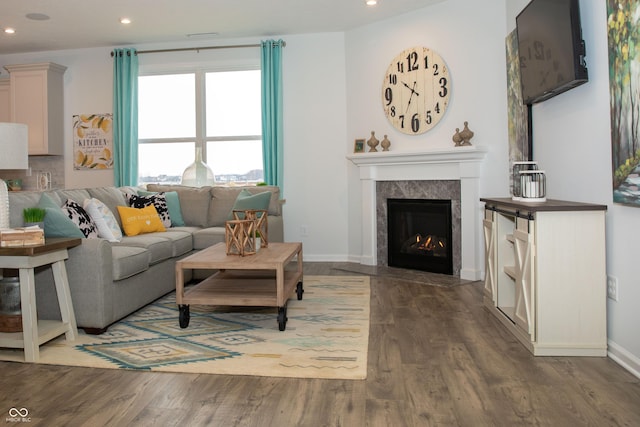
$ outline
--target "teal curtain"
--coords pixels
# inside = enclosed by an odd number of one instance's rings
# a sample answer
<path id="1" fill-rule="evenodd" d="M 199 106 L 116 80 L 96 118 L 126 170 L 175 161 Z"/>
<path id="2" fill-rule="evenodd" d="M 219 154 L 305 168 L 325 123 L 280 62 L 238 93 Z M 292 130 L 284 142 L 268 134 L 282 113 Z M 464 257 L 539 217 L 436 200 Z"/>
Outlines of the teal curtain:
<path id="1" fill-rule="evenodd" d="M 278 186 L 283 194 L 283 128 L 282 105 L 282 49 L 284 45 L 284 40 L 269 40 L 261 42 L 261 64 L 262 84 L 261 88 L 262 110 L 263 163 L 264 171 L 264 181 L 268 184 Z"/>
<path id="2" fill-rule="evenodd" d="M 115 49 L 113 53 L 114 59 L 114 82 L 113 107 L 114 111 L 113 132 L 114 160 L 114 177 L 116 186 L 137 186 L 138 174 L 138 129 L 137 125 L 138 115 L 138 57 L 135 49 Z"/>

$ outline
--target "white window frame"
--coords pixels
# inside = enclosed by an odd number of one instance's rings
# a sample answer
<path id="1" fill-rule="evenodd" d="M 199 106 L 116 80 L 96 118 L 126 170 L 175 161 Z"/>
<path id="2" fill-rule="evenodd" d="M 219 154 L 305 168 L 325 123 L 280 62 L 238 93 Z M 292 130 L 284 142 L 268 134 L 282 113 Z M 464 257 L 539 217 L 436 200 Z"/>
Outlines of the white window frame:
<path id="1" fill-rule="evenodd" d="M 262 135 L 208 136 L 206 136 L 206 77 L 207 73 L 243 71 L 251 71 L 260 70 L 260 66 L 242 66 L 244 67 L 222 68 L 185 68 L 178 70 L 174 70 L 168 69 L 160 71 L 144 73 L 139 74 L 140 77 L 153 76 L 187 74 L 195 74 L 195 127 L 196 133 L 194 138 L 189 137 L 153 138 L 138 138 L 138 144 L 173 143 L 195 143 L 193 156 L 199 147 L 202 151 L 202 157 L 206 162 L 207 156 L 207 142 L 226 141 L 262 141 Z"/>

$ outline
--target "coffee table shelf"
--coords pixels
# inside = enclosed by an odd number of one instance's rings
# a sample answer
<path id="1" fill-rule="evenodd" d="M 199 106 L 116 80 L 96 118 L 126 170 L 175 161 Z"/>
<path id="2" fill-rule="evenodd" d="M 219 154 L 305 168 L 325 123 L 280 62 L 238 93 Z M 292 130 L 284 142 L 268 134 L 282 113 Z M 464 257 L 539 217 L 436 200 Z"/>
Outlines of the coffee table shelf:
<path id="1" fill-rule="evenodd" d="M 268 247 L 260 249 L 256 254 L 246 256 L 226 255 L 226 244 L 220 243 L 176 262 L 176 300 L 180 310 L 180 327 L 187 328 L 190 319 L 189 304 L 208 305 L 253 306 L 273 306 L 278 308 L 278 324 L 281 331 L 285 330 L 287 321 L 286 312 L 287 299 L 295 293 L 300 301 L 303 293 L 302 243 L 270 243 Z M 185 290 L 184 285 L 184 269 L 204 269 L 219 270 L 198 284 Z M 285 269 L 295 258 L 297 262 L 295 270 Z"/>

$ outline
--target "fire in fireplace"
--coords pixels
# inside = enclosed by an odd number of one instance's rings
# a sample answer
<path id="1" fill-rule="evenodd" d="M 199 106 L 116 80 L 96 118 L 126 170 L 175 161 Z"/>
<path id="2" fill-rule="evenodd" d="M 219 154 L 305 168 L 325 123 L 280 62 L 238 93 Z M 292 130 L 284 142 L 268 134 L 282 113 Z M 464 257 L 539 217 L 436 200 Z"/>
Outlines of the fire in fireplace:
<path id="1" fill-rule="evenodd" d="M 451 200 L 397 199 L 387 199 L 388 225 L 388 265 L 392 266 L 453 275 L 453 270 L 451 210 Z"/>

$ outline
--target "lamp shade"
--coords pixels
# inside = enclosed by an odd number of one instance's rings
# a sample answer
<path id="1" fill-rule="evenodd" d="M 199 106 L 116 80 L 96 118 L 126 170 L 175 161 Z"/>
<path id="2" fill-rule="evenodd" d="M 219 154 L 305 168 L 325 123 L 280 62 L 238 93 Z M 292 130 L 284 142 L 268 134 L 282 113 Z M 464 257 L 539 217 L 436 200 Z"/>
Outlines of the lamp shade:
<path id="1" fill-rule="evenodd" d="M 28 130 L 27 125 L 16 123 L 0 123 L 0 169 L 4 170 L 8 169 L 12 170 L 17 169 L 28 169 Z"/>

